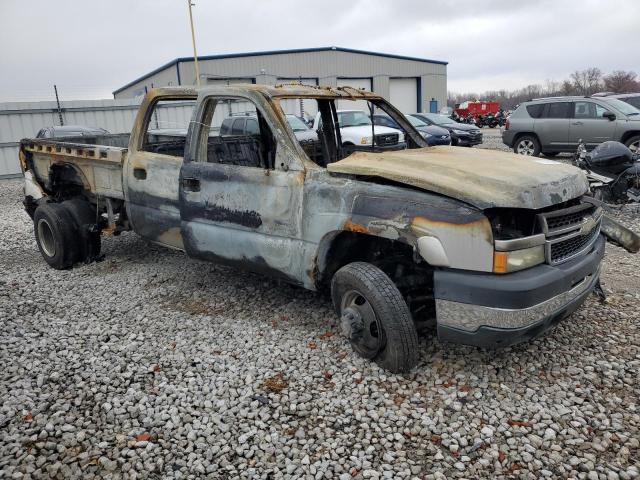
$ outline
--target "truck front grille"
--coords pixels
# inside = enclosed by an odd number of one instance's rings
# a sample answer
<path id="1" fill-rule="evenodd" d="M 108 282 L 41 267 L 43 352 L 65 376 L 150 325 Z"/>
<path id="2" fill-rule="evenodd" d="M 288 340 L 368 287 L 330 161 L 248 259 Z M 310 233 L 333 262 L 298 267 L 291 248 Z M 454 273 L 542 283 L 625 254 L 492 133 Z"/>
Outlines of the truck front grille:
<path id="1" fill-rule="evenodd" d="M 398 142 L 398 134 L 377 134 L 379 135 L 375 135 L 375 145 L 379 146 L 396 145 Z"/>
<path id="2" fill-rule="evenodd" d="M 578 205 L 554 211 L 543 213 L 537 216 L 539 225 L 546 238 L 545 247 L 546 262 L 555 266 L 569 260 L 587 251 L 597 239 L 600 229 L 602 214 L 602 209 L 592 204 L 583 203 Z"/>
<path id="3" fill-rule="evenodd" d="M 552 264 L 558 264 L 574 256 L 592 244 L 598 235 L 600 230 L 599 228 L 594 228 L 592 231 L 585 235 L 576 236 L 565 240 L 561 240 L 550 245 L 550 258 Z"/>

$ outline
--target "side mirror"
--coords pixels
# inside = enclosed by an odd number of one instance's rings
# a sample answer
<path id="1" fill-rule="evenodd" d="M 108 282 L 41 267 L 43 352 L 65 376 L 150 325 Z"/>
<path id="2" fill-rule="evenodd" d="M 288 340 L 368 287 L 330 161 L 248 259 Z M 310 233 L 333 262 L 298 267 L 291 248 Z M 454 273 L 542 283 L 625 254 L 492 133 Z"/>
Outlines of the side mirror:
<path id="1" fill-rule="evenodd" d="M 614 113 L 606 111 L 607 112 L 604 112 L 602 116 L 605 118 L 610 119 L 608 120 L 613 121 L 616 119 L 616 115 Z"/>

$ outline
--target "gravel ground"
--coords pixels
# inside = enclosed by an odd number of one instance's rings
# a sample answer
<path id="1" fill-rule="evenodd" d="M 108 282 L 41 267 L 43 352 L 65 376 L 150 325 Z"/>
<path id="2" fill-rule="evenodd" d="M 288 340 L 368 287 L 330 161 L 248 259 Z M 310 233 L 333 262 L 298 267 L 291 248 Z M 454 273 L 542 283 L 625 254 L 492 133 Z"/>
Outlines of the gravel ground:
<path id="1" fill-rule="evenodd" d="M 502 142 L 502 128 L 482 128 L 483 138 L 483 143 L 475 148 L 481 148 L 498 150 L 505 151 L 512 151 L 509 147 Z"/>
<path id="2" fill-rule="evenodd" d="M 21 208 L 21 184 L 17 181 L 0 182 L 0 478 L 303 478 L 552 478 L 625 479 L 638 477 L 640 453 L 639 368 L 640 259 L 609 245 L 602 278 L 609 297 L 605 304 L 590 296 L 584 307 L 541 340 L 496 352 L 443 344 L 432 338 L 422 338 L 420 365 L 409 375 L 392 375 L 355 356 L 337 332 L 337 321 L 325 297 L 251 274 L 188 259 L 182 254 L 151 245 L 130 234 L 104 240 L 105 261 L 62 272 L 48 268 L 36 249 L 30 221 Z M 638 213 L 626 209 L 614 214 L 639 231 Z"/>

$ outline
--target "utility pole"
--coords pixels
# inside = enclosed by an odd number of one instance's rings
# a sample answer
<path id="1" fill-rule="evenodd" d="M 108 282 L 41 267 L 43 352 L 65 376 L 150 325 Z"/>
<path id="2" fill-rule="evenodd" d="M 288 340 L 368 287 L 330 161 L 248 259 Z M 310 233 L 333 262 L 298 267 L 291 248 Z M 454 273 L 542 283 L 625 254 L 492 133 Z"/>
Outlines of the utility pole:
<path id="1" fill-rule="evenodd" d="M 64 123 L 61 108 L 57 89 L 57 85 L 54 84 L 54 89 L 57 106 L 58 114 L 61 127 L 62 126 L 64 126 Z"/>
<path id="2" fill-rule="evenodd" d="M 191 3 L 191 0 L 187 0 L 189 12 L 190 25 L 191 29 L 192 40 L 194 56 L 194 62 L 196 81 L 196 85 L 200 87 L 200 76 L 196 46 L 194 26 L 193 21 L 192 10 L 192 6 L 195 6 L 195 4 Z"/>

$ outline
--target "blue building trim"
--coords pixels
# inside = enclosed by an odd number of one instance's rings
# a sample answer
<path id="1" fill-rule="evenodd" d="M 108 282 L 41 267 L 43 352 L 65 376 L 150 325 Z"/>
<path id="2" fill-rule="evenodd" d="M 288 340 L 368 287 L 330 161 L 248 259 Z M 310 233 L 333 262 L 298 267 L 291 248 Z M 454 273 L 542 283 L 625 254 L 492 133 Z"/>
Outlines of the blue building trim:
<path id="1" fill-rule="evenodd" d="M 180 61 L 176 61 L 175 66 L 176 64 L 176 69 L 178 85 L 181 86 L 181 80 L 180 69 L 179 64 L 180 66 Z"/>
<path id="2" fill-rule="evenodd" d="M 267 51 L 201 56 L 197 57 L 199 61 L 259 56 L 263 56 L 287 54 L 306 53 L 333 51 L 374 56 L 427 63 L 433 64 L 448 65 L 448 62 L 444 61 L 428 59 L 385 53 L 360 50 L 332 46 L 330 47 L 324 47 L 300 49 L 275 50 Z M 132 81 L 112 92 L 115 95 L 139 82 L 148 78 L 153 75 L 182 62 L 193 62 L 195 57 L 179 57 Z"/>
<path id="3" fill-rule="evenodd" d="M 421 77 L 416 77 L 417 98 L 417 113 L 421 113 L 422 111 L 422 90 Z"/>

